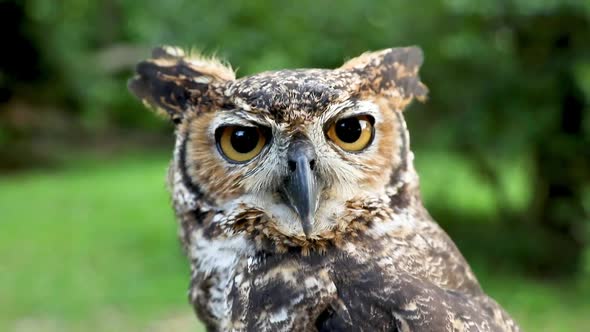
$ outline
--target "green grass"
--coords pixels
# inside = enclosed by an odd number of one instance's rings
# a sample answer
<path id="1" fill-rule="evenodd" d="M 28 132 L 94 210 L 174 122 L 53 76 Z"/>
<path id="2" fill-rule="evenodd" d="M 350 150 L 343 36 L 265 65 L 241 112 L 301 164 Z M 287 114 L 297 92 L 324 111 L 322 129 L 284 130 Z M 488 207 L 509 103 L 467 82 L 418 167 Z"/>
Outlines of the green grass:
<path id="1" fill-rule="evenodd" d="M 128 330 L 143 330 L 158 320 L 192 314 L 186 299 L 186 287 L 188 283 L 188 269 L 176 239 L 176 228 L 164 184 L 166 161 L 164 156 L 156 158 L 127 159 L 109 163 L 90 163 L 54 173 L 42 172 L 0 178 L 0 286 L 0 330 L 5 331 L 37 321 L 41 324 L 55 325 L 57 330 L 109 330 L 122 324 Z"/>
<path id="2" fill-rule="evenodd" d="M 143 155 L 107 161 L 89 159 L 58 171 L 39 171 L 0 177 L 0 331 L 196 331 L 200 330 L 186 299 L 188 268 L 176 238 L 176 227 L 164 184 L 167 156 L 162 154 L 154 156 Z M 590 323 L 590 301 L 572 285 L 535 281 L 504 271 L 497 271 L 482 262 L 475 262 L 474 267 L 485 289 L 510 311 L 527 331 L 583 331 Z M 437 154 L 429 154 L 418 159 L 427 200 L 432 201 L 443 195 L 457 195 L 457 205 L 475 209 L 468 201 L 470 196 L 481 211 L 493 210 L 491 196 L 473 176 L 460 160 Z M 461 190 L 439 191 L 449 183 L 460 184 Z M 441 174 L 455 174 L 449 178 Z"/>

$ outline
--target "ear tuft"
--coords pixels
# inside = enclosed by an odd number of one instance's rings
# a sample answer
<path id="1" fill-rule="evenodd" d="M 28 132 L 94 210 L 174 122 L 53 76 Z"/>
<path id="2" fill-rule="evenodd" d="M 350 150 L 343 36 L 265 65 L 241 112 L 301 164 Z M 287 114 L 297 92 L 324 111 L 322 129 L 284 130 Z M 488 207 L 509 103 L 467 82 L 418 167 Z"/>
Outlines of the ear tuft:
<path id="1" fill-rule="evenodd" d="M 146 104 L 161 113 L 167 114 L 174 123 L 179 123 L 189 111 L 201 112 L 223 104 L 223 91 L 224 84 L 235 79 L 233 70 L 216 59 L 204 57 L 195 52 L 187 54 L 180 48 L 168 46 L 153 49 L 152 58 L 139 63 L 136 68 L 136 76 L 131 79 L 128 84 L 129 90 L 138 98 Z"/>
<path id="2" fill-rule="evenodd" d="M 415 98 L 421 101 L 425 101 L 427 96 L 428 90 L 426 86 L 421 82 L 418 73 L 419 69 L 423 61 L 423 54 L 420 48 L 416 47 L 405 47 L 401 48 L 394 48 L 373 52 L 365 53 L 348 61 L 339 69 L 351 72 L 359 76 L 361 80 L 360 93 L 375 95 L 381 95 L 389 98 L 398 109 L 403 109 Z"/>

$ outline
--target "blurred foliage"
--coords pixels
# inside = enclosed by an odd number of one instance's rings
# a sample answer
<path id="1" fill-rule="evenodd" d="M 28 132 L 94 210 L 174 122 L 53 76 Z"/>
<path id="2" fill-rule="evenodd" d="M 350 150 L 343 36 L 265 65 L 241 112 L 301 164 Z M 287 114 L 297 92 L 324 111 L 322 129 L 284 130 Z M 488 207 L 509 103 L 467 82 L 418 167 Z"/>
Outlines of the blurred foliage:
<path id="1" fill-rule="evenodd" d="M 0 174 L 0 309 L 0 331 L 194 330 L 198 328 L 183 296 L 188 271 L 177 242 L 163 184 L 166 156 L 154 150 L 154 139 L 143 135 L 169 136 L 170 127 L 150 114 L 127 92 L 126 82 L 138 60 L 147 57 L 152 46 L 168 44 L 197 48 L 232 63 L 240 76 L 285 67 L 337 67 L 345 60 L 366 51 L 405 45 L 421 45 L 426 55 L 421 77 L 431 90 L 429 101 L 406 112 L 427 208 L 452 236 L 474 269 L 484 288 L 514 315 L 526 331 L 584 331 L 588 325 L 590 282 L 590 32 L 590 0 L 438 0 L 406 1 L 376 0 L 227 1 L 153 0 L 0 0 L 0 22 L 5 32 L 0 59 L 0 169 L 44 166 L 55 159 L 64 160 L 65 169 L 32 171 L 18 176 Z M 107 162 L 91 153 L 96 145 L 121 146 L 134 139 L 150 149 L 148 153 Z M 71 151 L 81 147 L 91 158 Z M 547 278 L 565 275 L 566 281 Z"/>
<path id="2" fill-rule="evenodd" d="M 408 112 L 414 145 L 458 152 L 468 161 L 468 172 L 475 173 L 495 202 L 493 222 L 497 232 L 514 235 L 514 242 L 526 235 L 532 243 L 521 256 L 531 271 L 544 275 L 557 274 L 571 275 L 580 268 L 590 232 L 590 42 L 590 2 L 575 0 L 534 0 L 472 1 L 468 0 L 378 1 L 247 1 L 243 0 L 209 1 L 170 0 L 165 1 L 0 0 L 0 13 L 11 17 L 15 28 L 9 44 L 17 53 L 4 52 L 0 68 L 0 99 L 5 101 L 6 115 L 0 114 L 0 155 L 8 156 L 1 147 L 15 140 L 33 136 L 39 131 L 15 115 L 14 100 L 24 99 L 33 104 L 51 103 L 60 107 L 73 122 L 66 122 L 64 132 L 80 127 L 91 133 L 111 128 L 157 131 L 166 126 L 144 112 L 142 105 L 131 98 L 124 87 L 135 62 L 147 56 L 152 46 L 163 44 L 197 47 L 207 53 L 215 53 L 237 67 L 239 76 L 265 70 L 287 67 L 334 67 L 364 51 L 416 43 L 424 49 L 426 59 L 422 72 L 423 81 L 431 88 L 430 101 Z M 444 203 L 431 205 L 434 215 L 451 230 L 456 219 L 478 201 L 467 200 L 462 211 L 447 209 Z M 522 168 L 522 187 L 514 184 L 510 169 Z M 519 196 L 519 204 L 513 204 L 512 196 Z M 24 68 L 30 68 L 30 75 L 22 75 Z"/>

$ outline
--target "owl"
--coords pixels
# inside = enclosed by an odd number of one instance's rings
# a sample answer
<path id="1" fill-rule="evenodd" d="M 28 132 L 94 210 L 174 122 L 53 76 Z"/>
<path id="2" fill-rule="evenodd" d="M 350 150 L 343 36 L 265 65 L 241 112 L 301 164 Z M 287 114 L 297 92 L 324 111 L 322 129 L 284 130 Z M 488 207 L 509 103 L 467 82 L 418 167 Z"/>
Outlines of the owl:
<path id="1" fill-rule="evenodd" d="M 337 69 L 304 69 L 269 71 L 237 79 L 232 69 L 224 63 L 172 47 L 162 47 L 154 50 L 151 58 L 139 63 L 129 85 L 130 91 L 147 105 L 165 116 L 174 124 L 176 143 L 167 178 L 179 225 L 179 237 L 190 263 L 189 301 L 209 331 L 519 331 L 519 327 L 497 303 L 484 293 L 468 264 L 452 241 L 430 216 L 423 206 L 403 111 L 413 99 L 424 100 L 428 91 L 417 75 L 424 57 L 418 47 L 393 48 L 363 54 L 346 62 Z"/>

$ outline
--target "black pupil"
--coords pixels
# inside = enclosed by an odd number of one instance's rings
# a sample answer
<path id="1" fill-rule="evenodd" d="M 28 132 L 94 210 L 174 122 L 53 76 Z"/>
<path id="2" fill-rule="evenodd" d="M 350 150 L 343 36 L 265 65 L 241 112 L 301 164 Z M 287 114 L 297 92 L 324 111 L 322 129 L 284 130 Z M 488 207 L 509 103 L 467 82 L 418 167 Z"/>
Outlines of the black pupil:
<path id="1" fill-rule="evenodd" d="M 336 124 L 335 132 L 339 139 L 346 143 L 353 143 L 357 141 L 361 136 L 362 130 L 361 124 L 358 118 L 349 118 L 345 119 L 339 120 Z"/>
<path id="2" fill-rule="evenodd" d="M 230 139 L 232 147 L 239 153 L 247 153 L 251 151 L 258 145 L 259 137 L 259 133 L 256 128 L 248 127 L 237 127 L 233 132 Z"/>

